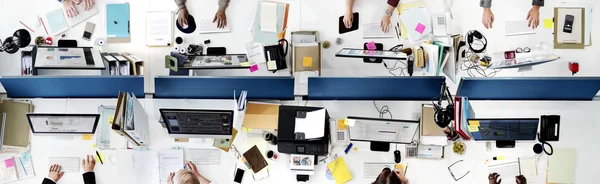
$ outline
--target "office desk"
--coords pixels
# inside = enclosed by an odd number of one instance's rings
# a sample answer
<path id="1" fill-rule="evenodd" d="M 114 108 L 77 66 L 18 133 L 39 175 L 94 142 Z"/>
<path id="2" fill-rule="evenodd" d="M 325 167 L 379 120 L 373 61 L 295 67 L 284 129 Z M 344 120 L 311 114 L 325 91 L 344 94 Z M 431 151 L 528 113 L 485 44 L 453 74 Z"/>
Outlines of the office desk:
<path id="1" fill-rule="evenodd" d="M 596 167 L 599 163 L 596 158 L 600 148 L 593 146 L 597 139 L 594 135 L 600 126 L 600 121 L 593 116 L 600 111 L 600 102 L 524 102 L 520 101 L 504 102 L 472 101 L 472 105 L 477 113 L 477 117 L 536 117 L 542 114 L 561 114 L 561 141 L 550 143 L 556 148 L 577 148 L 576 183 L 599 183 L 600 178 L 596 177 Z M 483 162 L 494 156 L 506 156 L 507 160 L 519 157 L 533 156 L 531 149 L 534 142 L 518 142 L 515 149 L 498 149 L 494 147 L 490 152 L 486 151 L 485 142 L 468 141 L 465 155 L 460 156 L 452 153 L 450 146 L 446 148 L 446 157 L 442 160 L 412 159 L 403 158 L 403 163 L 408 165 L 407 178 L 413 183 L 434 183 L 449 184 L 472 183 L 487 183 L 487 169 Z M 53 156 L 81 156 L 94 153 L 92 146 L 96 141 L 84 141 L 79 137 L 69 140 L 53 137 L 31 136 L 31 152 L 36 174 L 35 178 L 14 182 L 18 184 L 41 183 L 43 177 L 47 176 L 47 158 Z M 226 101 L 204 100 L 172 100 L 140 99 L 150 118 L 151 150 L 169 149 L 175 146 L 190 148 L 210 148 L 213 142 L 208 140 L 194 140 L 189 143 L 175 143 L 157 121 L 159 116 L 158 109 L 162 107 L 201 108 L 215 108 L 214 105 L 222 103 L 221 108 L 226 108 Z M 104 165 L 98 163 L 95 170 L 99 184 L 128 183 L 136 183 L 131 160 L 131 150 L 119 150 L 117 151 L 104 151 L 107 157 L 116 157 L 116 162 L 107 161 Z M 47 112 L 96 113 L 99 105 L 114 105 L 117 99 L 32 99 L 36 112 Z M 367 143 L 353 142 L 357 150 L 353 150 L 347 155 L 343 156 L 353 176 L 349 184 L 362 184 L 372 182 L 374 179 L 363 179 L 362 162 L 393 162 L 393 153 L 370 152 Z M 327 107 L 332 119 L 350 115 L 357 116 L 378 117 L 377 112 L 369 107 L 373 105 L 371 101 L 338 102 L 332 101 L 309 101 L 308 106 L 318 106 Z M 295 183 L 295 176 L 289 169 L 289 155 L 279 154 L 279 159 L 275 162 L 269 161 L 270 178 L 254 182 L 250 173 L 244 176 L 243 184 L 264 183 Z M 222 152 L 220 166 L 198 166 L 200 173 L 211 180 L 220 184 L 232 183 L 235 164 L 231 154 Z M 420 104 L 429 102 L 385 102 L 377 101 L 378 106 L 388 105 L 395 119 L 414 119 L 420 110 Z M 459 182 L 454 181 L 446 168 L 455 161 L 463 159 L 471 172 Z M 309 183 L 334 183 L 325 177 L 325 166 L 321 164 L 316 167 L 315 175 L 310 177 Z M 261 135 L 240 133 L 234 143 L 242 153 L 251 146 L 243 144 L 246 139 L 253 138 Z M 59 183 L 66 184 L 82 182 L 80 173 L 66 173 Z M 548 157 L 542 156 L 538 165 L 542 170 Z M 333 152 L 341 153 L 344 147 L 334 147 Z M 234 127 L 239 128 L 241 124 L 240 117 L 234 123 Z M 398 145 L 398 149 L 404 154 L 404 145 Z M 289 105 L 297 105 L 296 102 L 283 102 Z M 544 181 L 541 175 L 538 181 Z M 396 147 L 392 145 L 392 151 Z"/>

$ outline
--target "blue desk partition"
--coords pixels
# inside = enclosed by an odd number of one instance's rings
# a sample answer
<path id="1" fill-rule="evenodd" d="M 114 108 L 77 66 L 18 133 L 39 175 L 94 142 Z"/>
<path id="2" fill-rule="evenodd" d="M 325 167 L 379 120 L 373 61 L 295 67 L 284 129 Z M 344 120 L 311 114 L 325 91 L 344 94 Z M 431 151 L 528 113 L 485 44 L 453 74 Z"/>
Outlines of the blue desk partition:
<path id="1" fill-rule="evenodd" d="M 471 100 L 592 100 L 596 94 L 600 91 L 600 77 L 520 77 L 516 78 L 463 78 L 458 88 L 457 95 L 467 97 Z"/>
<path id="2" fill-rule="evenodd" d="M 5 89 L 8 97 L 13 98 L 117 98 L 120 91 L 133 93 L 137 98 L 144 98 L 144 76 L 22 76 L 18 77 L 1 77 L 0 82 Z"/>
<path id="3" fill-rule="evenodd" d="M 253 77 L 249 76 L 245 77 L 200 77 L 178 76 L 159 76 L 155 78 L 155 98 L 173 98 L 196 99 L 234 99 L 234 94 L 239 95 L 242 90 L 248 91 L 247 99 L 267 99 L 290 100 L 294 99 L 294 78 L 290 77 Z"/>
<path id="4" fill-rule="evenodd" d="M 311 100 L 436 100 L 440 98 L 440 93 L 441 87 L 446 78 L 442 77 L 358 77 L 354 78 L 344 77 L 312 77 L 308 79 L 308 99 Z"/>

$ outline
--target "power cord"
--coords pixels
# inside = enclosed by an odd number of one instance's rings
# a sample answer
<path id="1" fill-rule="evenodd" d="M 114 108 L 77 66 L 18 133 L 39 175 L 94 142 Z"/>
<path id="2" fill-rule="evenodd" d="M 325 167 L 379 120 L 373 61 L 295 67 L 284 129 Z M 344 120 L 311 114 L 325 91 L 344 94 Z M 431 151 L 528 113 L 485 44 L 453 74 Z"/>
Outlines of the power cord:
<path id="1" fill-rule="evenodd" d="M 462 64 L 460 64 L 460 67 L 461 71 L 466 71 L 469 76 L 472 77 L 494 77 L 502 69 L 493 69 L 493 71 L 488 71 L 486 70 L 490 67 L 485 67 L 469 61 L 465 62 L 462 62 Z"/>
<path id="2" fill-rule="evenodd" d="M 375 101 L 373 101 L 373 104 L 376 109 L 377 110 L 379 114 L 379 118 L 382 119 L 385 114 L 389 114 L 390 115 L 390 119 L 393 119 L 393 115 L 392 114 L 390 110 L 389 112 L 389 107 L 386 105 L 382 106 L 381 109 L 376 105 Z"/>
<path id="3" fill-rule="evenodd" d="M 390 74 L 397 77 L 398 76 L 406 76 L 406 74 L 404 71 L 408 69 L 408 66 L 406 62 L 402 62 L 401 60 L 396 60 L 393 66 L 392 67 L 388 67 L 388 65 L 385 61 L 383 62 L 384 66 L 388 71 Z M 396 45 L 390 49 L 388 50 L 398 52 L 402 50 L 403 48 L 403 44 L 400 44 Z M 400 72 L 397 76 L 394 72 L 397 70 L 400 70 Z M 403 65 L 398 66 L 398 63 L 400 63 Z M 404 67 L 401 66 L 404 65 Z M 408 56 L 411 57 L 413 56 Z"/>

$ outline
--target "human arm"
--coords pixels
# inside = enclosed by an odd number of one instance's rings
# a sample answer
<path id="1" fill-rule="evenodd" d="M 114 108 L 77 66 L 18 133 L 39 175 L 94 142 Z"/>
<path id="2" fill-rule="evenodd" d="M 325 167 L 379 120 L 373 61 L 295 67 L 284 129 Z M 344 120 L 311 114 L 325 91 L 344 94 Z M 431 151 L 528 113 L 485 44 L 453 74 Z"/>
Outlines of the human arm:
<path id="1" fill-rule="evenodd" d="M 85 158 L 83 158 L 82 162 L 82 166 L 84 170 L 83 179 L 85 184 L 96 184 L 94 169 L 95 165 L 95 160 L 93 156 L 89 155 Z"/>
<path id="2" fill-rule="evenodd" d="M 528 13 L 527 18 L 528 22 L 528 26 L 534 29 L 539 25 L 539 11 L 540 7 L 544 6 L 544 0 L 532 0 L 532 7 Z"/>
<path id="3" fill-rule="evenodd" d="M 491 10 L 492 0 L 480 0 L 480 7 L 484 8 L 484 12 L 482 18 L 482 23 L 483 23 L 485 28 L 489 29 L 492 28 L 492 25 L 495 19 L 492 11 Z"/>
<path id="4" fill-rule="evenodd" d="M 410 182 L 408 180 L 405 176 L 405 174 L 402 168 L 398 168 L 394 171 L 396 175 L 396 176 L 400 179 L 402 183 L 406 184 Z"/>
<path id="5" fill-rule="evenodd" d="M 354 0 L 346 0 L 346 13 L 343 19 L 343 22 L 346 28 L 350 28 L 352 27 L 353 17 L 353 8 Z"/>
<path id="6" fill-rule="evenodd" d="M 60 169 L 61 167 L 58 165 L 55 164 L 50 167 L 48 177 L 44 178 L 42 184 L 56 184 L 62 177 L 64 173 L 65 172 L 61 172 Z"/>
<path id="7" fill-rule="evenodd" d="M 186 0 L 174 0 L 174 1 L 178 8 L 178 18 L 177 20 L 179 25 L 183 26 L 188 24 L 188 16 L 189 14 L 185 4 L 186 2 Z"/>
<path id="8" fill-rule="evenodd" d="M 396 7 L 391 5 L 388 2 L 388 6 L 387 9 L 386 9 L 381 21 L 381 27 L 383 32 L 388 32 L 389 28 L 391 27 L 391 23 L 390 23 L 393 12 Z"/>
<path id="9" fill-rule="evenodd" d="M 229 4 L 230 0 L 219 0 L 218 5 L 219 3 L 219 7 L 218 10 L 215 15 L 213 21 L 213 23 L 216 23 L 218 28 L 224 28 L 227 24 L 227 20 L 225 12 Z"/>

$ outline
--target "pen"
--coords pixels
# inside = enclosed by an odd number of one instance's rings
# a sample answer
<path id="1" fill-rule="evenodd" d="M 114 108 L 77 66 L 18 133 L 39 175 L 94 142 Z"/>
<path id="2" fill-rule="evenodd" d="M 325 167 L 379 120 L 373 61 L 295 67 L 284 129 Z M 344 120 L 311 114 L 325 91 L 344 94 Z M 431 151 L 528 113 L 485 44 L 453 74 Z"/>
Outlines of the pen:
<path id="1" fill-rule="evenodd" d="M 395 26 L 396 35 L 399 40 L 399 35 L 398 28 L 399 27 Z"/>
<path id="2" fill-rule="evenodd" d="M 96 153 L 98 157 L 98 158 L 102 165 L 103 165 L 103 162 L 101 157 L 99 153 L 98 152 L 97 150 Z"/>
<path id="3" fill-rule="evenodd" d="M 20 157 L 19 160 L 25 174 L 26 176 L 27 174 L 27 173 L 22 160 L 21 159 Z"/>
<path id="4" fill-rule="evenodd" d="M 404 172 L 404 176 L 406 176 L 408 167 L 408 164 L 407 164 Z"/>
<path id="5" fill-rule="evenodd" d="M 398 35 L 401 36 L 401 28 L 398 22 L 397 23 L 397 27 L 399 28 Z"/>

